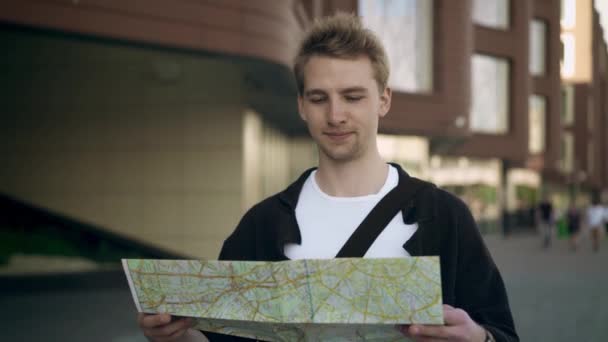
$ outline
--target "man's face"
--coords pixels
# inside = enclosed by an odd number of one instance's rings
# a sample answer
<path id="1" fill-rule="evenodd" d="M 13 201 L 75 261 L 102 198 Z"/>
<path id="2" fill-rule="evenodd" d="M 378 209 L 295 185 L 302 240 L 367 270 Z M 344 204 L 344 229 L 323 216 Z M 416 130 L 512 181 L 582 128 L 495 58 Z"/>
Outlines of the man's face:
<path id="1" fill-rule="evenodd" d="M 389 111 L 391 94 L 390 89 L 379 90 L 369 58 L 364 56 L 353 59 L 346 59 L 317 56 L 310 58 L 304 68 L 304 89 L 298 100 L 300 116 L 306 122 L 311 135 L 316 142 L 323 156 L 335 161 L 348 161 L 360 158 L 370 151 L 375 151 L 379 118 L 384 116 Z"/>

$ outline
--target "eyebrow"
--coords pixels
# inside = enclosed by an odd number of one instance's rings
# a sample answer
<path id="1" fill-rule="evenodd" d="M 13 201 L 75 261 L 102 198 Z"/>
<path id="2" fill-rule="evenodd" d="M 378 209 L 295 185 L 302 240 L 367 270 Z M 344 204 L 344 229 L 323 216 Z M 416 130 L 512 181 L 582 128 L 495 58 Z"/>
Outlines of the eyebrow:
<path id="1" fill-rule="evenodd" d="M 364 87 L 356 86 L 355 87 L 351 87 L 342 89 L 339 91 L 339 93 L 344 94 L 361 92 L 362 93 L 367 93 L 368 91 L 368 89 Z"/>
<path id="2" fill-rule="evenodd" d="M 367 93 L 368 89 L 364 87 L 359 86 L 355 86 L 353 87 L 349 87 L 338 90 L 340 94 L 361 93 Z M 328 93 L 327 92 L 321 89 L 311 89 L 304 92 L 304 96 L 309 97 L 309 96 L 320 95 L 325 95 Z"/>
<path id="3" fill-rule="evenodd" d="M 304 92 L 304 96 L 307 97 L 313 96 L 316 95 L 325 95 L 326 93 L 326 92 L 320 89 L 312 89 Z"/>

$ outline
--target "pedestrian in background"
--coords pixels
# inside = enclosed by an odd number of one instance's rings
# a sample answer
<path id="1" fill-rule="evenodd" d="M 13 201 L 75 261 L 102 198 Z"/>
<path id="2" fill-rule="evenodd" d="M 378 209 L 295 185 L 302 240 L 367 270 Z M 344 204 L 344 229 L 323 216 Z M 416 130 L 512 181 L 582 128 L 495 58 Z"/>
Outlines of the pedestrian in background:
<path id="1" fill-rule="evenodd" d="M 569 242 L 571 250 L 576 251 L 578 246 L 578 241 L 580 228 L 581 218 L 580 212 L 573 200 L 570 205 L 566 214 L 566 220 L 569 237 Z"/>
<path id="2" fill-rule="evenodd" d="M 554 211 L 553 206 L 550 200 L 547 195 L 543 195 L 543 199 L 539 204 L 537 210 L 537 227 L 542 237 L 543 243 L 542 243 L 544 248 L 550 247 L 554 228 Z"/>
<path id="3" fill-rule="evenodd" d="M 608 202 L 605 202 L 604 207 L 603 205 L 604 211 L 604 225 L 605 229 L 604 234 L 608 234 Z"/>
<path id="4" fill-rule="evenodd" d="M 592 204 L 587 210 L 586 221 L 587 219 L 587 226 L 591 237 L 592 243 L 592 247 L 595 252 L 599 251 L 600 240 L 602 233 L 605 221 L 605 208 L 601 204 L 598 197 L 593 199 Z"/>

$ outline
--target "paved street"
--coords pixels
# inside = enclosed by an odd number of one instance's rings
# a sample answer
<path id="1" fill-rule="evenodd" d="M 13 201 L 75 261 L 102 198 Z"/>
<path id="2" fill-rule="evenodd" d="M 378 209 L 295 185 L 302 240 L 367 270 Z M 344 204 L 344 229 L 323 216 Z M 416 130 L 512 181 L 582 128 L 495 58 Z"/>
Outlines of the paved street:
<path id="1" fill-rule="evenodd" d="M 517 326 L 523 341 L 552 341 L 603 342 L 608 340 L 608 267 L 608 240 L 604 240 L 600 253 L 591 253 L 589 241 L 585 241 L 578 252 L 573 253 L 568 250 L 566 241 L 558 240 L 550 250 L 542 250 L 537 236 L 520 234 L 505 240 L 497 236 L 489 236 L 485 239 L 505 277 Z M 126 287 L 117 289 L 70 291 L 56 291 L 45 293 L 0 296 L 0 319 L 3 327 L 0 331 L 0 341 L 40 341 L 145 342 L 144 338 L 140 336 L 135 325 L 135 314 L 131 298 Z"/>
<path id="2" fill-rule="evenodd" d="M 592 252 L 589 240 L 584 238 L 577 252 L 571 252 L 565 240 L 557 240 L 549 250 L 543 250 L 540 246 L 540 239 L 532 235 L 520 235 L 506 240 L 496 236 L 487 237 L 486 241 L 505 279 L 517 328 L 523 341 L 556 341 L 599 342 L 608 341 L 608 240 L 604 239 L 602 247 L 598 253 Z"/>

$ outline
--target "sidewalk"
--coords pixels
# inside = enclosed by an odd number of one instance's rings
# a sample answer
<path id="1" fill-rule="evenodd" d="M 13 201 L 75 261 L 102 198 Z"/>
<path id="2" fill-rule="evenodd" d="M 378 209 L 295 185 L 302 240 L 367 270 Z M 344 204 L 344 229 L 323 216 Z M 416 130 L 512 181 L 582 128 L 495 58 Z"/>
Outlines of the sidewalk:
<path id="1" fill-rule="evenodd" d="M 604 239 L 599 252 L 595 253 L 591 251 L 591 244 L 588 238 L 583 238 L 576 252 L 569 251 L 568 240 L 553 240 L 552 246 L 547 249 L 542 249 L 540 236 L 523 233 L 505 239 L 498 235 L 486 236 L 485 240 L 505 280 L 516 325 L 522 341 L 595 341 L 599 342 L 608 341 L 608 293 L 608 240 Z"/>

